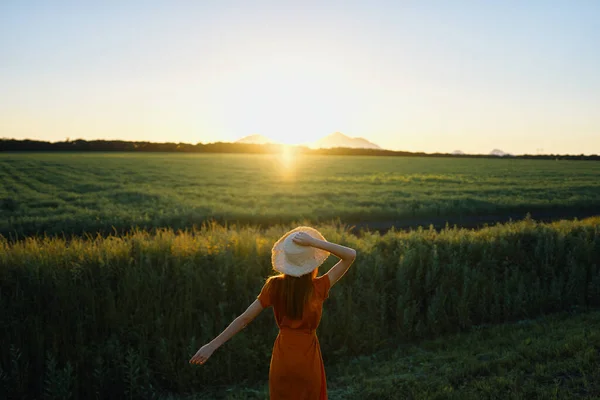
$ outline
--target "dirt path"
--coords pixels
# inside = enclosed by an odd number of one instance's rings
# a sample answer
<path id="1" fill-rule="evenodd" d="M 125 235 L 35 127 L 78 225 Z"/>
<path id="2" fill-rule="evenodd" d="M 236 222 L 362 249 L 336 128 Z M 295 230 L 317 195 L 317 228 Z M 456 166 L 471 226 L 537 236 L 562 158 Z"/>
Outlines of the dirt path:
<path id="1" fill-rule="evenodd" d="M 349 227 L 350 232 L 357 235 L 362 231 L 377 231 L 383 234 L 393 228 L 397 230 L 406 230 L 415 229 L 419 227 L 428 228 L 432 226 L 438 231 L 446 226 L 471 229 L 477 229 L 511 221 L 519 221 L 524 219 L 528 212 L 509 212 L 506 213 L 442 217 L 412 217 L 383 221 L 364 221 L 352 223 L 340 219 L 337 222 Z M 530 212 L 532 219 L 541 222 L 550 222 L 560 220 L 566 220 L 581 219 L 594 216 L 600 216 L 600 207 L 588 208 L 561 209 Z M 80 232 L 76 233 L 46 234 L 48 236 L 59 236 L 67 239 L 88 235 L 95 236 L 124 235 L 131 231 L 131 228 L 122 228 L 117 230 L 109 229 L 86 234 Z M 8 232 L 0 232 L 9 242 L 15 242 L 33 236 L 44 236 L 43 232 L 30 235 L 18 235 Z M 269 228 L 272 224 L 260 224 L 242 223 L 238 222 L 231 222 L 240 227 L 248 225 L 257 226 L 262 229 Z M 223 222 L 216 221 L 222 225 Z"/>

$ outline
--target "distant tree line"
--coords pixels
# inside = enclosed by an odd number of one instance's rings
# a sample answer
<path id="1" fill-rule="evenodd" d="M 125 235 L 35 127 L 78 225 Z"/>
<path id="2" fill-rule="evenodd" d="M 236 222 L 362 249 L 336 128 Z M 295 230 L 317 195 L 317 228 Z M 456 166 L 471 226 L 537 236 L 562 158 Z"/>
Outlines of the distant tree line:
<path id="1" fill-rule="evenodd" d="M 49 152 L 53 151 L 102 152 L 176 152 L 199 153 L 235 153 L 268 154 L 280 153 L 285 145 L 271 144 L 253 144 L 220 142 L 204 144 L 174 143 L 135 142 L 115 140 L 96 140 L 88 141 L 80 139 L 57 142 L 50 142 L 30 140 L 0 139 L 0 151 L 40 151 Z M 295 152 L 303 154 L 338 155 L 396 156 L 413 157 L 442 157 L 465 158 L 513 158 L 536 159 L 575 160 L 589 160 L 600 161 L 600 155 L 566 155 L 552 154 L 522 155 L 516 156 L 508 155 L 504 157 L 487 154 L 467 154 L 433 153 L 398 151 L 379 149 L 345 148 L 315 149 L 299 146 L 295 146 Z"/>

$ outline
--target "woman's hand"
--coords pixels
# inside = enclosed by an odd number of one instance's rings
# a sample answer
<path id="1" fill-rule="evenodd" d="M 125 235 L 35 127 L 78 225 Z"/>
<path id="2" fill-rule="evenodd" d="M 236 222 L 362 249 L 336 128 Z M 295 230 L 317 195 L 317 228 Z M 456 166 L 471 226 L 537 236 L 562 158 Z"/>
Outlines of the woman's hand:
<path id="1" fill-rule="evenodd" d="M 292 240 L 295 244 L 303 246 L 313 246 L 314 244 L 315 239 L 311 236 L 308 234 L 304 232 L 297 232 L 293 234 Z"/>
<path id="2" fill-rule="evenodd" d="M 200 365 L 204 364 L 216 349 L 215 349 L 210 343 L 205 345 L 197 351 L 195 355 L 190 359 L 189 363 L 192 364 L 200 364 Z"/>

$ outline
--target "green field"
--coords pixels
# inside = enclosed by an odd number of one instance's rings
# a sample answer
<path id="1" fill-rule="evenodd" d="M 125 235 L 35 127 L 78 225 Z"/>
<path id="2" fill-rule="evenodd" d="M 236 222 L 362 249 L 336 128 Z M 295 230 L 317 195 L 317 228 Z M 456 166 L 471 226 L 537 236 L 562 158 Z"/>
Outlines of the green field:
<path id="1" fill-rule="evenodd" d="M 506 159 L 471 159 L 335 156 L 300 156 L 288 159 L 276 155 L 84 153 L 2 153 L 0 157 L 0 234 L 30 235 L 37 233 L 59 233 L 108 232 L 126 230 L 131 227 L 153 228 L 157 227 L 186 228 L 210 220 L 268 225 L 298 221 L 322 222 L 339 219 L 348 224 L 426 217 L 446 218 L 487 214 L 498 215 L 515 214 L 521 219 L 527 212 L 592 209 L 600 206 L 600 163 L 591 162 Z"/>

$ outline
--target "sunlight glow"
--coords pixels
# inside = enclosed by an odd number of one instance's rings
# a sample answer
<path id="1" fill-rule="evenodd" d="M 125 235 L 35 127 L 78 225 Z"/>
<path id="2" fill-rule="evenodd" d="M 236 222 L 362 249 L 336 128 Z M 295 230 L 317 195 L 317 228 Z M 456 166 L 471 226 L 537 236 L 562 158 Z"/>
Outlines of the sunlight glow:
<path id="1" fill-rule="evenodd" d="M 287 146 L 283 146 L 281 157 L 284 165 L 288 169 L 292 167 L 294 163 L 296 155 L 296 148 L 292 146 L 286 145 Z"/>
<path id="2" fill-rule="evenodd" d="M 284 180 L 294 180 L 296 171 L 298 153 L 297 155 L 297 149 L 295 146 L 285 145 L 282 147 L 282 151 L 277 157 L 277 166 Z"/>
<path id="3" fill-rule="evenodd" d="M 211 92 L 218 103 L 226 105 L 227 109 L 225 129 L 235 139 L 245 136 L 252 132 L 262 134 L 277 143 L 307 145 L 326 135 L 339 130 L 348 130 L 353 116 L 359 112 L 355 97 L 350 92 L 351 86 L 344 76 L 343 67 L 332 62 L 327 63 L 317 58 L 304 58 L 290 54 L 282 54 L 264 59 L 259 59 L 253 63 L 249 62 L 235 69 L 225 69 L 214 83 Z M 357 91 L 360 85 L 355 84 L 352 90 Z"/>

